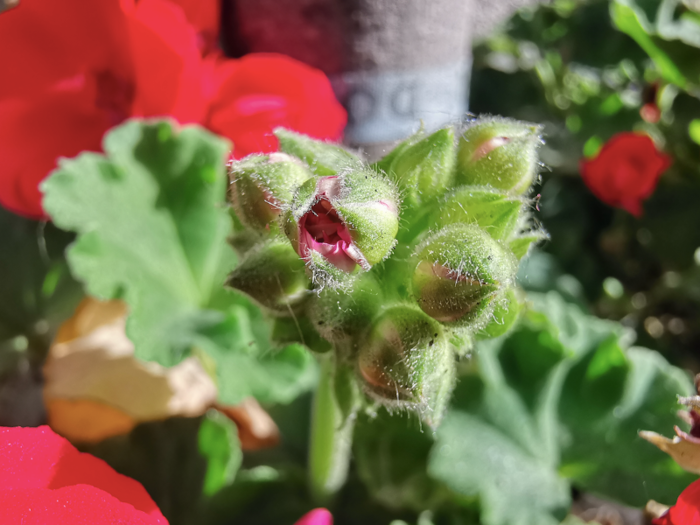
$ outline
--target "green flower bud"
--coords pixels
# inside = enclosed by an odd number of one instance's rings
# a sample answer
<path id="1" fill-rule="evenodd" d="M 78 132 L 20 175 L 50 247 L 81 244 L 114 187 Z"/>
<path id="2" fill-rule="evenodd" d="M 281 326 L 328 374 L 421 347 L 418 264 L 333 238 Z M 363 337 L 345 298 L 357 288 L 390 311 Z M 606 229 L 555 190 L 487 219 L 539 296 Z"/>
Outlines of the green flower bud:
<path id="1" fill-rule="evenodd" d="M 448 401 L 454 383 L 455 371 L 454 357 L 446 335 L 440 325 L 413 306 L 399 305 L 387 309 L 376 320 L 361 344 L 358 359 L 358 371 L 367 393 L 385 406 L 416 410 L 423 420 L 433 428 L 438 425 Z"/>
<path id="2" fill-rule="evenodd" d="M 387 256 L 395 244 L 395 237 L 398 230 L 398 193 L 391 182 L 369 170 L 358 170 L 307 181 L 300 187 L 286 216 L 284 229 L 298 255 L 308 262 L 316 281 L 319 273 L 331 277 L 325 280 L 330 284 L 361 269 L 366 270 Z"/>
<path id="3" fill-rule="evenodd" d="M 288 242 L 283 238 L 275 237 L 257 245 L 248 253 L 230 275 L 227 281 L 227 285 L 246 294 L 259 304 L 275 313 L 282 315 L 290 315 L 293 309 L 309 297 L 311 284 L 305 272 L 305 264 L 290 247 Z"/>
<path id="4" fill-rule="evenodd" d="M 355 280 L 351 289 L 347 291 L 341 291 L 331 288 L 325 288 L 312 298 L 307 308 L 307 313 L 317 331 L 326 339 L 334 343 L 348 343 L 358 334 L 362 332 L 368 327 L 382 305 L 383 295 L 381 288 L 374 278 L 370 273 L 365 273 Z"/>
<path id="5" fill-rule="evenodd" d="M 534 182 L 538 167 L 537 150 L 541 143 L 541 127 L 536 125 L 499 117 L 490 117 L 476 120 L 466 130 L 459 141 L 457 167 L 457 183 L 469 185 L 491 186 L 495 188 L 519 194 L 525 193 Z"/>
<path id="6" fill-rule="evenodd" d="M 324 353 L 329 352 L 332 348 L 331 344 L 326 340 L 322 338 L 314 328 L 310 320 L 305 316 L 276 317 L 271 321 L 273 322 L 271 337 L 272 342 L 282 347 L 294 343 L 300 343 L 316 353 Z"/>
<path id="7" fill-rule="evenodd" d="M 339 146 L 321 141 L 278 127 L 274 132 L 279 141 L 281 151 L 302 159 L 316 175 L 323 176 L 336 175 L 342 171 L 358 169 L 362 169 L 362 161 L 355 155 Z"/>
<path id="8" fill-rule="evenodd" d="M 475 223 L 495 239 L 506 239 L 516 230 L 523 205 L 522 198 L 488 187 L 466 186 L 458 189 L 451 193 L 437 211 L 434 222 L 440 227 L 458 223 Z"/>
<path id="9" fill-rule="evenodd" d="M 499 291 L 513 283 L 517 267 L 516 259 L 510 252 L 476 225 L 456 224 L 444 228 L 427 239 L 416 251 L 417 264 L 412 278 L 412 289 L 419 305 L 424 312 L 438 321 L 455 326 L 477 325 L 493 307 L 492 303 Z"/>
<path id="10" fill-rule="evenodd" d="M 289 205 L 297 187 L 313 176 L 299 160 L 283 153 L 273 153 L 269 155 L 251 155 L 239 161 L 233 161 L 229 168 L 230 185 L 229 190 L 229 198 L 238 217 L 245 226 L 257 230 L 269 230 L 270 224 L 276 220 L 284 207 Z"/>
<path id="11" fill-rule="evenodd" d="M 495 306 L 489 321 L 475 336 L 479 339 L 487 339 L 497 337 L 505 334 L 514 326 L 519 317 L 522 307 L 522 302 L 520 294 L 516 288 L 509 288 L 495 302 Z"/>
<path id="12" fill-rule="evenodd" d="M 450 127 L 438 131 L 406 148 L 394 159 L 388 172 L 389 176 L 395 181 L 401 190 L 405 206 L 413 207 L 429 201 L 442 194 L 451 183 L 454 176 L 456 157 L 454 132 Z"/>

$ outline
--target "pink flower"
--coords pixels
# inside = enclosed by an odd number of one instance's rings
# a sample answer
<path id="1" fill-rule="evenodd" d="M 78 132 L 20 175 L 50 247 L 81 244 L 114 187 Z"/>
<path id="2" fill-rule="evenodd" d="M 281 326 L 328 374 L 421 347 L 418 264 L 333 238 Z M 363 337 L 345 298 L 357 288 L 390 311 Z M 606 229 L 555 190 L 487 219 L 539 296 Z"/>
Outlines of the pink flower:
<path id="1" fill-rule="evenodd" d="M 366 268 L 370 268 L 358 249 L 354 246 L 348 226 L 344 223 L 331 203 L 329 199 L 337 196 L 340 191 L 339 182 L 336 176 L 320 178 L 317 185 L 318 191 L 317 196 L 319 200 L 313 205 L 310 211 L 303 215 L 299 221 L 299 240 L 298 253 L 303 258 L 308 258 L 312 250 L 318 252 L 334 266 L 350 274 L 358 264 Z"/>
<path id="2" fill-rule="evenodd" d="M 67 440 L 57 435 L 47 426 L 36 428 L 0 428 L 0 506 L 3 524 L 44 525 L 112 525 L 119 522 L 128 525 L 167 525 L 167 521 L 143 487 L 135 480 L 119 474 L 103 461 L 88 454 L 78 452 Z"/>
<path id="3" fill-rule="evenodd" d="M 330 512 L 324 508 L 318 508 L 309 512 L 297 521 L 295 525 L 333 525 L 333 520 L 332 516 Z"/>

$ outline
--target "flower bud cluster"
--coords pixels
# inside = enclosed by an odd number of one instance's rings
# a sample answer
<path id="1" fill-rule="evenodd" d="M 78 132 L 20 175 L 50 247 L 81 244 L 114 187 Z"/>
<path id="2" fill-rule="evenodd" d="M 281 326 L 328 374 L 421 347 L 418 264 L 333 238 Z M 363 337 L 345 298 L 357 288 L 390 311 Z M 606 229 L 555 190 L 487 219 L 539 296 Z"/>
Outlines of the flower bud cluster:
<path id="1" fill-rule="evenodd" d="M 283 153 L 250 156 L 231 164 L 230 200 L 239 222 L 233 244 L 243 255 L 227 284 L 248 295 L 278 319 L 292 316 L 299 331 L 299 341 L 307 343 L 321 337 L 333 346 L 339 365 L 353 367 L 367 397 L 388 407 L 415 411 L 430 427 L 439 424 L 455 380 L 455 359 L 470 352 L 472 341 L 503 335 L 516 321 L 523 301 L 514 281 L 520 259 L 546 234 L 532 224 L 527 193 L 538 175 L 537 149 L 541 142 L 539 127 L 508 119 L 490 117 L 475 120 L 459 133 L 452 127 L 410 137 L 377 163 L 369 165 L 347 150 L 283 130 L 276 131 Z"/>

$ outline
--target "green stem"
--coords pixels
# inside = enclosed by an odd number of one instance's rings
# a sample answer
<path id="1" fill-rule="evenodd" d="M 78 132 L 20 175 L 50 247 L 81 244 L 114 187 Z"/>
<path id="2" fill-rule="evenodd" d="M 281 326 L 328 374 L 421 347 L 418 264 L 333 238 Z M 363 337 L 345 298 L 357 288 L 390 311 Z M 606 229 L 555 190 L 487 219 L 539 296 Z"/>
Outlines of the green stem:
<path id="1" fill-rule="evenodd" d="M 355 408 L 349 413 L 343 411 L 336 394 L 336 372 L 334 351 L 319 356 L 321 368 L 319 385 L 315 395 L 313 408 L 309 459 L 310 481 L 312 495 L 319 505 L 326 504 L 340 489 L 346 481 L 349 464 L 355 418 Z"/>

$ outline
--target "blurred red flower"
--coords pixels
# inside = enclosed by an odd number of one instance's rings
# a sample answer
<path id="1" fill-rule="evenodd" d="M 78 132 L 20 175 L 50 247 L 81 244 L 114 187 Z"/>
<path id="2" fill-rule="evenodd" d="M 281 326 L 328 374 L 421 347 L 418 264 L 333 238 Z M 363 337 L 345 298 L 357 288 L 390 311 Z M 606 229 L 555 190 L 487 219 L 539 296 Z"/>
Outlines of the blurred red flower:
<path id="1" fill-rule="evenodd" d="M 255 152 L 271 152 L 278 150 L 278 141 L 270 132 L 277 127 L 285 127 L 321 139 L 340 140 L 346 120 L 346 112 L 337 101 L 327 78 L 322 72 L 288 57 L 281 55 L 260 53 L 245 56 L 238 60 L 227 60 L 216 71 L 216 88 L 211 103 L 207 126 L 212 130 L 231 139 L 234 144 L 234 154 L 237 159 Z"/>
<path id="2" fill-rule="evenodd" d="M 173 3 L 181 7 L 187 19 L 194 27 L 198 36 L 198 44 L 201 51 L 206 54 L 218 51 L 217 43 L 219 35 L 220 18 L 221 10 L 220 0 L 169 0 Z"/>
<path id="3" fill-rule="evenodd" d="M 642 215 L 642 201 L 652 195 L 660 175 L 671 165 L 671 158 L 658 150 L 650 137 L 630 132 L 618 133 L 606 143 L 594 159 L 581 161 L 580 167 L 584 182 L 599 199 L 610 205 L 622 208 L 637 217 Z"/>
<path id="4" fill-rule="evenodd" d="M 335 98 L 327 78 L 320 72 L 288 58 L 274 55 L 250 55 L 240 60 L 224 60 L 218 52 L 208 53 L 201 36 L 216 30 L 213 14 L 218 15 L 218 2 L 211 0 L 104 0 L 98 2 L 35 0 L 23 0 L 18 7 L 0 15 L 0 71 L 6 72 L 0 90 L 0 204 L 17 213 L 34 218 L 44 217 L 38 184 L 56 165 L 57 158 L 74 156 L 84 150 L 100 151 L 104 131 L 130 117 L 172 117 L 181 123 L 199 123 L 233 140 L 236 156 L 277 148 L 274 138 L 268 136 L 276 126 L 282 126 L 323 139 L 340 139 L 347 116 Z"/>
<path id="5" fill-rule="evenodd" d="M 103 461 L 91 455 L 79 452 L 65 439 L 57 435 L 47 426 L 36 428 L 0 428 L 0 508 L 2 512 L 2 523 L 34 525 L 105 525 L 117 523 L 132 525 L 167 525 L 167 521 L 143 487 L 135 480 L 119 474 Z"/>
<path id="6" fill-rule="evenodd" d="M 671 507 L 664 515 L 652 521 L 652 525 L 700 525 L 700 479 L 691 484 L 682 492 L 677 501 L 675 506 Z"/>
<path id="7" fill-rule="evenodd" d="M 331 513 L 327 509 L 323 508 L 318 508 L 309 512 L 300 518 L 294 525 L 333 525 L 333 519 Z"/>

